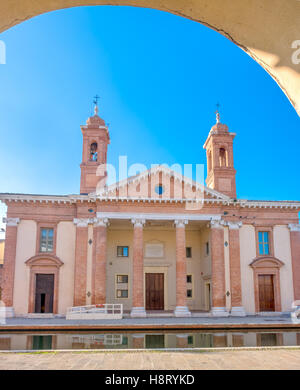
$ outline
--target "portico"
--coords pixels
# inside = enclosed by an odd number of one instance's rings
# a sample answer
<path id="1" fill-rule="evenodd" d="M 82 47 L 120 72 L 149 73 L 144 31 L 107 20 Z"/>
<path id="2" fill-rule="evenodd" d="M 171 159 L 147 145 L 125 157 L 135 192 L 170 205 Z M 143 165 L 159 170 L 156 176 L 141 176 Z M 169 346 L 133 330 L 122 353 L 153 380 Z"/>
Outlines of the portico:
<path id="1" fill-rule="evenodd" d="M 74 222 L 79 229 L 84 223 L 93 229 L 93 242 L 88 243 L 87 233 L 85 247 L 92 246 L 92 266 L 91 303 L 99 304 L 107 302 L 114 303 L 123 303 L 125 308 L 130 311 L 131 317 L 143 317 L 147 316 L 147 310 L 172 311 L 176 317 L 191 317 L 191 311 L 207 311 L 207 300 L 212 302 L 211 314 L 215 316 L 228 316 L 230 311 L 225 302 L 226 293 L 225 278 L 226 270 L 224 245 L 224 229 L 228 229 L 227 225 L 218 214 L 193 214 L 106 212 L 97 212 L 96 217 Z M 86 294 L 77 292 L 79 288 L 89 292 L 89 287 L 84 287 L 77 283 L 76 274 L 81 275 L 80 280 L 88 280 L 81 270 L 77 272 L 75 261 L 75 274 L 74 297 Z M 118 248 L 127 248 L 127 255 L 119 257 Z M 240 310 L 239 315 L 245 315 L 241 304 L 239 304 Z M 206 296 L 208 283 L 210 287 L 210 297 Z M 87 297 L 84 302 L 80 304 L 89 304 Z M 237 282 L 235 276 L 235 284 L 240 286 L 241 282 Z M 233 295 L 235 300 L 236 294 L 235 289 Z M 237 253 L 235 261 L 239 261 Z M 80 242 L 79 247 L 84 243 Z"/>

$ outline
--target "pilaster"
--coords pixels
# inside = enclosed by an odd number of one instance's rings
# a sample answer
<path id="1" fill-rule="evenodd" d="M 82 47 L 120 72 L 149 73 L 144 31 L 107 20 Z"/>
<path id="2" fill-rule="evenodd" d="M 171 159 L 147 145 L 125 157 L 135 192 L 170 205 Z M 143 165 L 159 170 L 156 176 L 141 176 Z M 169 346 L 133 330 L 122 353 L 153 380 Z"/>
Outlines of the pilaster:
<path id="1" fill-rule="evenodd" d="M 3 278 L 3 288 L 2 299 L 6 307 L 5 310 L 5 317 L 14 317 L 13 300 L 14 287 L 15 271 L 16 251 L 17 239 L 17 230 L 20 219 L 18 218 L 4 218 L 3 221 L 6 225 L 5 247 L 4 252 Z"/>
<path id="2" fill-rule="evenodd" d="M 292 264 L 293 278 L 294 296 L 294 300 L 300 300 L 300 224 L 290 224 L 288 225 L 290 232 L 290 240 L 291 250 Z"/>

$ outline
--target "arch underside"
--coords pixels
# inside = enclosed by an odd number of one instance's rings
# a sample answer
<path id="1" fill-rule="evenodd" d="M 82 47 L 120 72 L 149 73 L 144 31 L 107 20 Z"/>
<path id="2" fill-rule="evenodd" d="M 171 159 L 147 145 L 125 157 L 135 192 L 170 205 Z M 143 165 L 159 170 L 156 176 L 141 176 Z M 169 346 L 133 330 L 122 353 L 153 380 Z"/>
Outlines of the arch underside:
<path id="1" fill-rule="evenodd" d="M 289 99 L 300 116 L 300 64 L 296 63 L 297 56 L 295 54 L 297 47 L 295 41 L 300 40 L 300 25 L 299 21 L 300 9 L 300 1 L 272 0 L 184 0 L 54 0 L 45 0 L 41 1 L 31 0 L 12 0 L 0 2 L 0 33 L 16 25 L 37 15 L 60 9 L 81 6 L 104 5 L 119 5 L 152 8 L 168 12 L 193 20 L 213 29 L 229 39 L 247 53 L 271 75 Z"/>

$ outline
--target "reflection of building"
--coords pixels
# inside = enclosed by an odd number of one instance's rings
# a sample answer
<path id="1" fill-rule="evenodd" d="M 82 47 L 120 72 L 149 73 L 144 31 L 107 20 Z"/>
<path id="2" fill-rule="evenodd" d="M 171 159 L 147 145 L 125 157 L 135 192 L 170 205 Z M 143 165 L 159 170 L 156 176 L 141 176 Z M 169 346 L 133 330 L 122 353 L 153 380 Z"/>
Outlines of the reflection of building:
<path id="1" fill-rule="evenodd" d="M 104 165 L 107 160 L 107 149 L 110 139 L 107 126 L 99 116 L 97 106 L 95 115 L 89 118 L 86 125 L 81 127 L 83 137 L 80 194 L 64 196 L 13 194 L 0 194 L 0 198 L 8 207 L 4 272 L 5 278 L 3 298 L 7 306 L 18 315 L 32 312 L 65 314 L 67 306 L 108 303 L 122 303 L 132 316 L 145 316 L 145 310 L 173 311 L 176 316 L 189 316 L 191 311 L 210 311 L 214 315 L 240 315 L 265 311 L 289 311 L 294 299 L 300 299 L 300 228 L 298 217 L 300 202 L 278 201 L 253 201 L 236 198 L 236 190 L 233 145 L 235 134 L 228 131 L 228 127 L 219 121 L 213 126 L 205 143 L 208 171 L 205 187 L 167 168 L 160 166 L 108 187 L 106 183 L 107 172 Z M 215 335 L 218 344 L 224 343 L 223 336 Z M 189 340 L 181 339 L 176 342 L 185 346 Z"/>
<path id="2" fill-rule="evenodd" d="M 4 239 L 0 239 L 0 300 L 1 302 L 2 290 L 2 275 L 3 271 L 4 253 L 4 249 L 5 241 Z"/>
<path id="3" fill-rule="evenodd" d="M 0 350 L 43 350 L 56 349 L 60 350 L 67 349 L 153 349 L 176 348 L 215 348 L 238 347 L 273 346 L 293 346 L 300 345 L 300 333 L 293 331 L 279 331 L 275 333 L 272 331 L 265 330 L 254 332 L 215 332 L 205 333 L 199 332 L 185 333 L 137 333 L 115 334 L 75 334 L 69 333 L 37 334 L 33 333 L 28 335 L 23 333 L 5 334 L 0 334 Z"/>

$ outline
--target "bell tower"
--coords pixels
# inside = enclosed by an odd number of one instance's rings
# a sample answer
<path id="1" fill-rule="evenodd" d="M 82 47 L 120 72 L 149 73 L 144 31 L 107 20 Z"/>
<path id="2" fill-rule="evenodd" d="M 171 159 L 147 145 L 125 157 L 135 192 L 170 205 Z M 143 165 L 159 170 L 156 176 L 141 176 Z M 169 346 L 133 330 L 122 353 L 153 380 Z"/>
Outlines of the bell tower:
<path id="1" fill-rule="evenodd" d="M 107 148 L 110 141 L 108 128 L 104 121 L 98 114 L 98 110 L 97 99 L 95 102 L 94 116 L 89 117 L 85 125 L 81 126 L 81 129 L 83 137 L 83 143 L 82 162 L 80 166 L 81 172 L 80 194 L 87 194 L 96 191 L 96 188 L 104 187 L 106 183 L 107 173 L 106 169 L 107 157 Z"/>
<path id="2" fill-rule="evenodd" d="M 236 172 L 234 168 L 233 151 L 233 140 L 236 134 L 228 132 L 228 126 L 224 124 L 220 123 L 220 115 L 217 110 L 216 117 L 216 124 L 211 129 L 207 139 L 203 147 L 206 151 L 207 157 L 207 173 L 206 184 L 209 188 L 214 189 L 232 198 L 236 198 L 236 182 L 235 178 Z"/>

